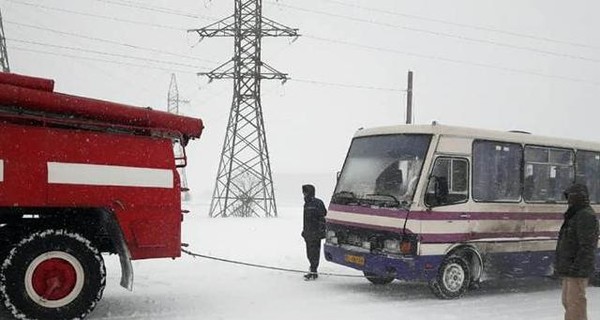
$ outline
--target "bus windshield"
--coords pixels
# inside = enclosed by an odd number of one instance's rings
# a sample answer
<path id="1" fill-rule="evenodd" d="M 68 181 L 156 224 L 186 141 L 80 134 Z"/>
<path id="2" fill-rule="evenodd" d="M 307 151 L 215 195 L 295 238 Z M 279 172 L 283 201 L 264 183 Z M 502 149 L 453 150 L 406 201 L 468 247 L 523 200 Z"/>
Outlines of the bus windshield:
<path id="1" fill-rule="evenodd" d="M 331 203 L 351 205 L 376 205 L 384 207 L 407 207 L 412 201 L 422 168 L 423 162 L 431 140 L 431 135 L 413 134 L 387 135 L 354 138 L 345 163 L 341 173 Z"/>

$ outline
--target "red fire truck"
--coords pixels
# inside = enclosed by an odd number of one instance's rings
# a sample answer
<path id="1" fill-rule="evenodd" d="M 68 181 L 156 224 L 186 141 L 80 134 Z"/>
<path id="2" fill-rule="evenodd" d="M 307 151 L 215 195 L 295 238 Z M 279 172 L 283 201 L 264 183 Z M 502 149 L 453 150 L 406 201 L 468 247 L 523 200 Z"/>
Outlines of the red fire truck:
<path id="1" fill-rule="evenodd" d="M 131 260 L 152 258 L 179 257 L 181 252 L 181 224 L 182 218 L 180 181 L 176 168 L 186 165 L 186 155 L 175 157 L 173 143 L 186 146 L 189 140 L 200 137 L 203 127 L 201 120 L 153 110 L 54 92 L 54 82 L 50 80 L 0 72 L 0 300 L 10 314 L 19 319 L 81 319 L 91 312 L 101 297 L 105 284 L 105 267 L 101 253 L 119 254 L 122 272 L 121 285 L 131 290 L 133 279 Z"/>

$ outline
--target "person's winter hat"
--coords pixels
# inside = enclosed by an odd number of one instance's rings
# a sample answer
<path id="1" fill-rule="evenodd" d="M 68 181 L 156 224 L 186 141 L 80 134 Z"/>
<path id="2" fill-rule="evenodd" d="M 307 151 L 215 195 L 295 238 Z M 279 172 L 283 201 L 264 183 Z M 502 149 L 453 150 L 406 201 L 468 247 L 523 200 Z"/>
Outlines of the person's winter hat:
<path id="1" fill-rule="evenodd" d="M 315 195 L 315 188 L 313 185 L 307 184 L 302 186 L 302 190 L 303 194 L 307 195 L 309 197 L 314 197 Z"/>
<path id="2" fill-rule="evenodd" d="M 575 183 L 566 189 L 564 193 L 565 196 L 568 200 L 569 204 L 576 205 L 589 204 L 589 195 L 588 188 L 583 184 L 579 183 Z"/>

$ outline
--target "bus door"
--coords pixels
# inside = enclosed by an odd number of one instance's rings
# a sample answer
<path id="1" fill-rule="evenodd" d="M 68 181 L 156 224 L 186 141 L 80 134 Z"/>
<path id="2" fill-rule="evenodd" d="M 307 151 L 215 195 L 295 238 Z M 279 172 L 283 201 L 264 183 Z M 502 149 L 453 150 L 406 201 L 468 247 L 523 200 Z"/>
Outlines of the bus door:
<path id="1" fill-rule="evenodd" d="M 422 232 L 430 237 L 434 242 L 453 243 L 466 241 L 470 239 L 472 227 L 471 216 L 468 210 L 469 188 L 469 161 L 467 157 L 449 156 L 439 156 L 434 161 L 424 199 L 425 204 L 429 209 L 429 214 L 426 222 L 422 224 Z"/>

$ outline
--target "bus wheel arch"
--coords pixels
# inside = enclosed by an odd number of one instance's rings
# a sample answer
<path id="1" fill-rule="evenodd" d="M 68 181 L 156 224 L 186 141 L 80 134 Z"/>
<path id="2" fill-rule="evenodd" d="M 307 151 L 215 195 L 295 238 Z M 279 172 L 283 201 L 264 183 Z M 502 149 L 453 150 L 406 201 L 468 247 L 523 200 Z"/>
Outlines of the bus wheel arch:
<path id="1" fill-rule="evenodd" d="M 456 255 L 461 257 L 466 260 L 469 265 L 471 273 L 471 287 L 476 286 L 481 282 L 483 275 L 484 269 L 484 265 L 482 256 L 475 246 L 469 245 L 460 245 L 453 248 L 448 252 L 447 256 Z"/>

